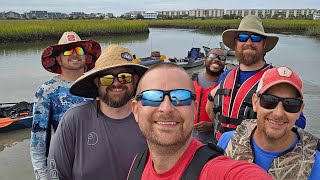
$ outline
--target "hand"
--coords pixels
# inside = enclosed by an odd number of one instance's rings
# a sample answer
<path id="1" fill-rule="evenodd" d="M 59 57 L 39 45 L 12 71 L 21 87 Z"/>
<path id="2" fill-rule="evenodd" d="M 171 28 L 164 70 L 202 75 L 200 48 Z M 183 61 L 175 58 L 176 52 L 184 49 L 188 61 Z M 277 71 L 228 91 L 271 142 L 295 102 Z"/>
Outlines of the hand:
<path id="1" fill-rule="evenodd" d="M 209 133 L 212 129 L 212 122 L 203 121 L 201 122 L 200 122 L 196 124 L 194 124 L 194 129 L 202 133 Z"/>

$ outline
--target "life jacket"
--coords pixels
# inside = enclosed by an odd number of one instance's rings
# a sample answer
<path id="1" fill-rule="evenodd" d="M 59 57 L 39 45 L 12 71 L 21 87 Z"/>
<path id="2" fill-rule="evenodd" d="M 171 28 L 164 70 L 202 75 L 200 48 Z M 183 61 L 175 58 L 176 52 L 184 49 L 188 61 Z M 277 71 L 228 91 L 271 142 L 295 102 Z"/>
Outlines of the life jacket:
<path id="1" fill-rule="evenodd" d="M 311 173 L 312 168 L 315 162 L 315 158 L 316 150 L 320 150 L 320 140 L 309 133 L 295 127 L 291 130 L 298 135 L 298 142 L 295 147 L 289 149 L 273 160 L 269 169 L 268 172 L 274 179 L 308 179 Z M 254 152 L 252 140 L 253 133 L 256 128 L 256 119 L 247 119 L 249 120 L 244 120 L 234 133 L 228 144 L 226 149 L 225 154 L 230 157 L 237 160 L 243 160 L 254 163 Z"/>
<path id="2" fill-rule="evenodd" d="M 256 118 L 256 114 L 252 108 L 252 94 L 257 90 L 258 83 L 265 71 L 271 68 L 271 65 L 268 65 L 260 70 L 255 74 L 249 78 L 240 86 L 239 81 L 239 75 L 240 71 L 239 67 L 232 69 L 227 75 L 220 83 L 217 91 L 214 98 L 215 127 L 214 128 L 216 141 L 220 139 L 222 133 L 229 131 L 235 130 L 238 125 L 241 124 L 242 120 L 252 118 Z"/>
<path id="3" fill-rule="evenodd" d="M 189 164 L 186 168 L 182 176 L 181 175 L 181 180 L 193 180 L 198 179 L 199 176 L 203 168 L 207 162 L 216 157 L 220 156 L 224 154 L 224 150 L 222 149 L 218 146 L 216 144 L 208 143 L 208 144 L 201 147 L 196 151 L 193 158 Z M 141 180 L 142 175 L 148 158 L 148 148 L 145 148 L 145 150 L 137 155 L 129 172 L 127 180 Z"/>
<path id="4" fill-rule="evenodd" d="M 193 83 L 195 88 L 196 99 L 198 102 L 198 112 L 195 117 L 194 122 L 195 125 L 201 121 L 213 122 L 212 121 L 209 117 L 206 111 L 206 105 L 208 100 L 208 96 L 212 89 L 214 89 L 217 85 L 216 83 L 214 84 L 210 87 L 206 89 L 203 88 L 199 85 L 198 80 L 198 74 L 196 73 L 195 72 L 192 76 Z"/>

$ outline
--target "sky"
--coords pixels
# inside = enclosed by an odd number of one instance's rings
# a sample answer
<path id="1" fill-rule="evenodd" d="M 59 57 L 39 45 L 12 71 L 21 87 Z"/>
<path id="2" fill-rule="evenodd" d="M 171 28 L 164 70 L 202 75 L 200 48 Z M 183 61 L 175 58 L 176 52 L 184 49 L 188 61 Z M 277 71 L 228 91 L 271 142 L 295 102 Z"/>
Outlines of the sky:
<path id="1" fill-rule="evenodd" d="M 279 8 L 284 9 L 303 9 L 307 8 L 314 9 L 320 9 L 320 0 L 241 0 L 243 1 L 237 0 L 50 0 L 52 1 L 44 0 L 0 0 L 0 12 L 6 11 L 4 12 L 12 11 L 20 13 L 28 12 L 31 10 L 42 10 L 50 12 L 60 12 L 68 14 L 72 12 L 99 13 L 112 13 L 116 16 L 126 13 L 125 12 L 137 10 L 146 11 L 175 10 L 205 9 L 212 9 L 216 8 L 225 10 L 230 9 L 275 9 Z"/>

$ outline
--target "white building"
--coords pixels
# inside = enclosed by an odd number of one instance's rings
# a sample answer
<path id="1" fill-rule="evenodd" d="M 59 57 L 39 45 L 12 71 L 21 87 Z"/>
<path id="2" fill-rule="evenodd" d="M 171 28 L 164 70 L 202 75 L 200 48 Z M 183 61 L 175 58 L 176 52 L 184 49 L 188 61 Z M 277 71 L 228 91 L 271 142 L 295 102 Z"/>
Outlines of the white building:
<path id="1" fill-rule="evenodd" d="M 317 10 L 313 15 L 313 19 L 316 20 L 320 20 L 320 10 Z"/>
<path id="2" fill-rule="evenodd" d="M 142 15 L 145 19 L 157 19 L 158 13 L 159 12 L 149 11 L 145 11 L 147 12 L 143 12 Z"/>
<path id="3" fill-rule="evenodd" d="M 226 10 L 226 15 L 235 15 L 243 17 L 247 15 L 255 15 L 261 17 L 268 17 L 270 18 L 276 15 L 281 18 L 297 17 L 302 16 L 310 16 L 314 14 L 316 10 L 317 9 L 229 9 L 231 10 Z"/>

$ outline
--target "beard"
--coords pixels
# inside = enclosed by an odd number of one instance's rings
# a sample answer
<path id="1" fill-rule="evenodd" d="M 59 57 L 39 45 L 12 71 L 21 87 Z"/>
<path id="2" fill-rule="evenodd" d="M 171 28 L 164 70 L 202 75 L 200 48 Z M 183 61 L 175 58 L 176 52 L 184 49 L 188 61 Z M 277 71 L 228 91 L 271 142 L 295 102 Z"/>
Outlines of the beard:
<path id="1" fill-rule="evenodd" d="M 127 86 L 123 85 L 120 85 L 116 86 L 112 85 L 107 87 L 106 88 L 106 93 L 99 91 L 99 99 L 105 103 L 109 106 L 113 108 L 118 108 L 123 106 L 129 102 L 133 96 L 133 91 L 130 91 Z M 116 96 L 112 96 L 107 93 L 112 89 L 123 89 L 124 92 L 126 92 L 122 95 Z"/>
<path id="2" fill-rule="evenodd" d="M 155 124 L 154 121 L 149 122 L 151 123 L 146 123 L 142 122 L 138 123 L 138 124 L 143 135 L 146 137 L 147 141 L 156 146 L 161 147 L 182 147 L 191 136 L 192 131 L 192 127 L 191 126 L 190 130 L 186 129 L 181 125 L 179 129 L 175 132 L 163 130 L 159 130 L 152 125 Z M 160 115 L 156 113 L 152 115 L 152 120 L 163 121 L 174 120 L 181 119 L 181 117 L 173 114 L 172 113 L 166 114 L 160 114 Z M 179 120 L 180 123 L 184 122 L 182 121 L 184 120 Z"/>
<path id="3" fill-rule="evenodd" d="M 244 45 L 242 50 L 238 51 L 236 51 L 236 58 L 239 62 L 239 64 L 245 64 L 243 65 L 249 66 L 255 64 L 260 61 L 264 57 L 264 53 L 263 50 L 259 50 L 255 47 L 252 45 L 246 45 L 248 44 Z M 255 50 L 255 52 L 245 53 L 243 51 L 248 49 Z"/>
<path id="4" fill-rule="evenodd" d="M 206 66 L 206 72 L 211 76 L 220 76 L 224 71 L 222 67 L 218 72 L 211 71 L 209 66 Z"/>

